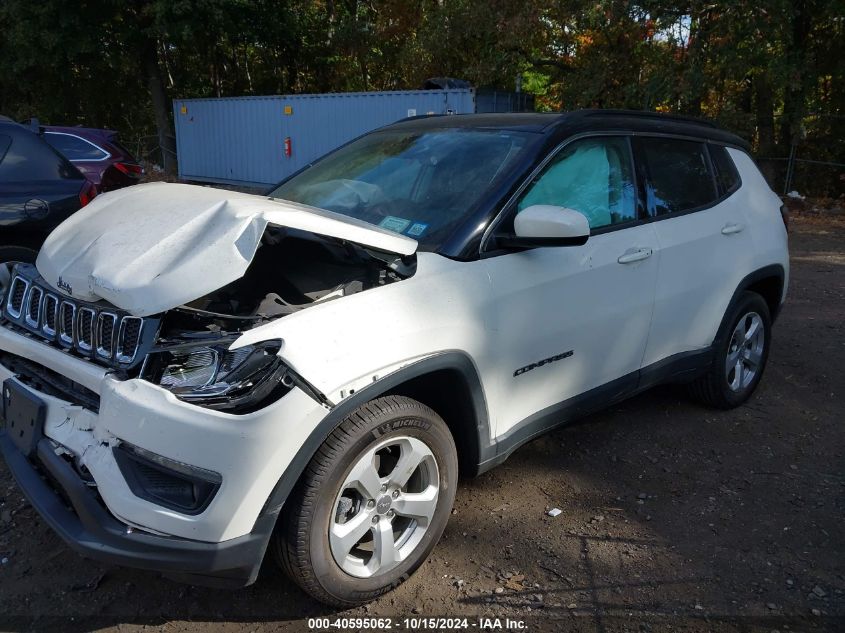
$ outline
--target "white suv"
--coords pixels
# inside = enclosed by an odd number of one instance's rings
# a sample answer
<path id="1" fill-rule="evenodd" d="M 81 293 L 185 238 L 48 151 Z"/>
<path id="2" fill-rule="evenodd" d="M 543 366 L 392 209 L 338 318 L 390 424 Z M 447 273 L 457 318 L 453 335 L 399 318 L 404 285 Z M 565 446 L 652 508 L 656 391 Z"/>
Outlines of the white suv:
<path id="1" fill-rule="evenodd" d="M 787 234 L 778 198 L 767 186 L 741 139 L 706 123 L 643 113 L 586 111 L 564 114 L 416 117 L 363 136 L 303 170 L 263 197 L 179 184 L 145 184 L 102 195 L 51 233 L 34 265 L 10 267 L 0 329 L 0 374 L 5 424 L 0 446 L 11 471 L 35 508 L 70 545 L 85 556 L 161 572 L 191 582 L 237 586 L 254 582 L 267 549 L 302 588 L 321 601 L 341 607 L 368 601 L 404 581 L 430 553 L 448 521 L 459 475 L 485 472 L 539 433 L 662 382 L 685 382 L 705 404 L 728 408 L 747 400 L 762 376 L 770 346 L 771 325 L 785 297 L 788 269 Z"/>

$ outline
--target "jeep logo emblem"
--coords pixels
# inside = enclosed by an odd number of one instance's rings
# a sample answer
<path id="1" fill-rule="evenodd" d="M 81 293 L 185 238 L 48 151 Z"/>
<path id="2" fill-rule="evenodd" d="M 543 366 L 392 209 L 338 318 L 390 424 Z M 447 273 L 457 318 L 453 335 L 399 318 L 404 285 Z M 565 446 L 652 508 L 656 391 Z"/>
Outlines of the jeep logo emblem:
<path id="1" fill-rule="evenodd" d="M 57 287 L 65 292 L 70 295 L 72 294 L 72 289 L 71 285 L 67 282 L 63 280 L 60 275 L 57 282 Z"/>
<path id="2" fill-rule="evenodd" d="M 379 514 L 384 514 L 391 508 L 392 499 L 388 494 L 379 499 L 376 505 L 376 509 Z"/>

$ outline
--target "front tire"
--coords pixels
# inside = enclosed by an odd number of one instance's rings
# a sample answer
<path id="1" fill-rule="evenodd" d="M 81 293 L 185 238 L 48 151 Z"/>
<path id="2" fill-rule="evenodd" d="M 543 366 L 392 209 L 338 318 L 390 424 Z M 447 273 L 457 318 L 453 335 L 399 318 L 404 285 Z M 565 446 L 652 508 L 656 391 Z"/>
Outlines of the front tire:
<path id="1" fill-rule="evenodd" d="M 709 406 L 725 409 L 738 407 L 750 398 L 762 377 L 768 357 L 771 339 L 771 318 L 767 302 L 757 293 L 745 291 L 726 317 L 725 324 L 714 343 L 714 359 L 707 373 L 689 385 L 691 396 Z"/>
<path id="2" fill-rule="evenodd" d="M 408 397 L 388 396 L 371 401 L 347 417 L 316 452 L 286 505 L 271 546 L 284 571 L 304 590 L 319 601 L 337 607 L 348 607 L 368 602 L 398 586 L 424 562 L 442 534 L 451 511 L 458 474 L 457 456 L 453 437 L 443 420 L 430 408 Z"/>

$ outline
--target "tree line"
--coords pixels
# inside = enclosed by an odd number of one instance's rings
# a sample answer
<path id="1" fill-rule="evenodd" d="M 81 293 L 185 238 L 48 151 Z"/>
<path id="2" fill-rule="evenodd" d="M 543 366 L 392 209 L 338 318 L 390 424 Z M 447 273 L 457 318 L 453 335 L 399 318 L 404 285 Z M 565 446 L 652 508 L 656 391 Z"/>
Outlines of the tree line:
<path id="1" fill-rule="evenodd" d="M 751 140 L 759 157 L 785 157 L 796 142 L 820 160 L 845 162 L 845 0 L 727 0 L 723 2 L 650 0 L 635 3 L 612 0 L 129 0 L 2 0 L 0 8 L 0 113 L 20 120 L 33 116 L 52 124 L 80 124 L 118 129 L 127 140 L 148 136 L 172 150 L 172 98 L 203 97 L 417 88 L 429 77 L 449 76 L 469 80 L 474 86 L 513 90 L 518 76 L 524 91 L 536 93 L 538 109 L 567 110 L 588 107 L 644 109 L 710 117 Z"/>

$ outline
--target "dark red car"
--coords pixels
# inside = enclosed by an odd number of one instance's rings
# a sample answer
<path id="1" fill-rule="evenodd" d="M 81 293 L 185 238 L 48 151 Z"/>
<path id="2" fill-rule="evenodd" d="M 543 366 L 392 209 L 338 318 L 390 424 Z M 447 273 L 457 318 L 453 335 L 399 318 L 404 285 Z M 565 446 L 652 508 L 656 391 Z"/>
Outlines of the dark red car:
<path id="1" fill-rule="evenodd" d="M 143 168 L 126 148 L 117 141 L 117 132 L 110 130 L 78 127 L 42 126 L 43 138 L 75 166 L 102 192 L 108 191 L 138 183 L 143 173 Z"/>

